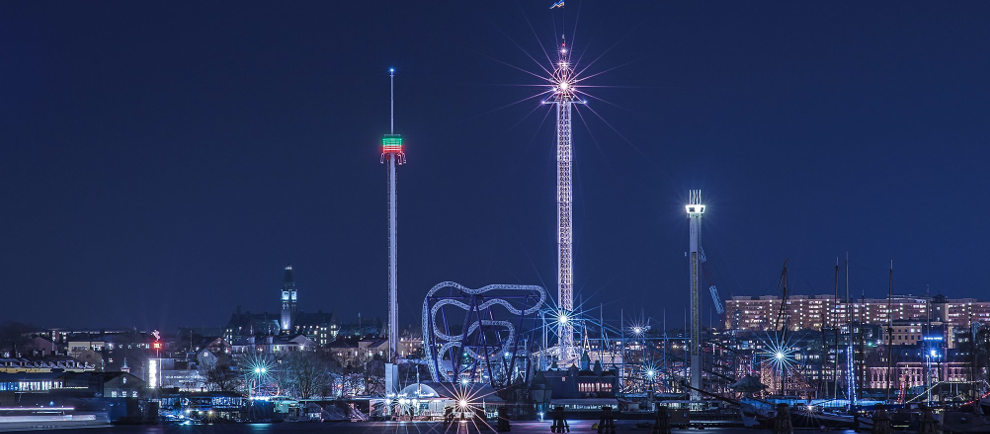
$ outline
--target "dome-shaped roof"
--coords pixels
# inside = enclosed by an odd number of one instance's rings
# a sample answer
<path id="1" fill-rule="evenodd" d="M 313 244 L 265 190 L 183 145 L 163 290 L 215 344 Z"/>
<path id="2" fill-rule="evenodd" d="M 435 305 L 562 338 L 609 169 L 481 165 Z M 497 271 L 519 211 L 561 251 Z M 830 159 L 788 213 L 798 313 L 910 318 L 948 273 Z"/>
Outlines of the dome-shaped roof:
<path id="1" fill-rule="evenodd" d="M 440 397 L 432 387 L 419 383 L 414 383 L 402 389 L 399 394 L 400 397 L 415 398 L 429 398 Z"/>

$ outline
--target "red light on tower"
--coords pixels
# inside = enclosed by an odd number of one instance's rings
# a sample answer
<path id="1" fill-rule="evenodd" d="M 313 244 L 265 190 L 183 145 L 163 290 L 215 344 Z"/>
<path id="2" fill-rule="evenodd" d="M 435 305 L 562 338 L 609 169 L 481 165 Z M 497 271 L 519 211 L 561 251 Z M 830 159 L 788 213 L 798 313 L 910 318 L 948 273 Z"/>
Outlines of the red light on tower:
<path id="1" fill-rule="evenodd" d="M 153 343 L 153 348 L 157 350 L 159 350 L 163 347 L 162 346 L 161 342 L 157 341 Z"/>

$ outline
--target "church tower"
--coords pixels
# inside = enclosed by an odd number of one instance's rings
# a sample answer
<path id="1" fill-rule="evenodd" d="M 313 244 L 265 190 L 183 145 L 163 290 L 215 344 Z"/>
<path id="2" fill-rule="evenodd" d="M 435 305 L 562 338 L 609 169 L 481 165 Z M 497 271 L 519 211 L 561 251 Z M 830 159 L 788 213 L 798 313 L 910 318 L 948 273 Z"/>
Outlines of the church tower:
<path id="1" fill-rule="evenodd" d="M 292 264 L 285 266 L 285 273 L 283 286 L 281 292 L 281 296 L 282 306 L 280 323 L 282 331 L 291 332 L 297 311 L 297 293 L 292 272 Z"/>

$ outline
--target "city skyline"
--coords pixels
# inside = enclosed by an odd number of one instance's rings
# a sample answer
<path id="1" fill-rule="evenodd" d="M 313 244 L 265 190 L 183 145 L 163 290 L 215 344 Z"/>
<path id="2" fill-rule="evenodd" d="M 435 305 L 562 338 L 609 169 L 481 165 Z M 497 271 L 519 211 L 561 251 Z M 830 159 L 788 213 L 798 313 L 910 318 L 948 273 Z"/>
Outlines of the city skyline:
<path id="1" fill-rule="evenodd" d="M 334 311 L 344 322 L 357 315 L 385 318 L 387 261 L 386 196 L 377 140 L 388 127 L 388 67 L 397 69 L 395 131 L 402 131 L 413 166 L 403 167 L 399 192 L 399 327 L 417 323 L 423 294 L 438 281 L 455 280 L 477 288 L 490 283 L 537 284 L 552 292 L 557 285 L 553 126 L 536 100 L 500 108 L 532 93 L 535 80 L 511 66 L 529 69 L 554 45 L 556 19 L 543 3 L 442 5 L 385 2 L 372 5 L 300 3 L 271 16 L 262 6 L 180 5 L 166 11 L 147 6 L 0 4 L 0 50 L 9 61 L 0 67 L 0 126 L 4 243 L 1 255 L 9 310 L 1 318 L 47 326 L 172 328 L 183 325 L 223 325 L 235 308 L 276 313 L 285 264 L 293 264 L 301 311 Z M 765 11 L 732 4 L 608 4 L 589 1 L 567 5 L 565 27 L 577 21 L 574 51 L 596 61 L 595 93 L 607 101 L 588 101 L 608 124 L 588 112 L 574 124 L 575 304 L 604 305 L 608 317 L 641 312 L 680 325 L 688 304 L 686 191 L 702 188 L 706 202 L 704 252 L 721 296 L 773 294 L 784 259 L 788 258 L 792 294 L 830 294 L 836 258 L 850 252 L 853 296 L 886 297 L 888 260 L 894 259 L 894 294 L 935 294 L 986 299 L 987 288 L 975 271 L 990 260 L 982 217 L 990 207 L 979 198 L 990 182 L 980 175 L 986 151 L 990 56 L 972 43 L 990 38 L 990 30 L 971 18 L 979 3 L 953 9 L 920 3 L 801 5 L 779 2 Z M 702 326 L 710 324 L 711 299 L 702 291 Z"/>

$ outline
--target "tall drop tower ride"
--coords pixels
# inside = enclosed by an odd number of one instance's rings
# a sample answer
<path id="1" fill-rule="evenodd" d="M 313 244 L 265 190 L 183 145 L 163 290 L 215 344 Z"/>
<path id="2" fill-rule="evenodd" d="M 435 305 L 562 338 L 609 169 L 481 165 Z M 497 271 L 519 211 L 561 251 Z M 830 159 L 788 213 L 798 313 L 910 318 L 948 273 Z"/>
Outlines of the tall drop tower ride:
<path id="1" fill-rule="evenodd" d="M 571 177 L 573 156 L 571 143 L 572 117 L 572 104 L 581 104 L 585 102 L 577 97 L 575 73 L 570 64 L 570 54 L 565 41 L 558 50 L 558 60 L 550 79 L 552 87 L 552 97 L 545 102 L 556 105 L 557 119 L 556 130 L 557 164 L 557 210 L 558 238 L 558 318 L 558 342 L 560 361 L 565 362 L 574 357 L 574 330 L 572 318 L 573 305 L 572 194 Z"/>
<path id="2" fill-rule="evenodd" d="M 395 69 L 390 67 L 390 133 L 383 136 L 381 143 L 381 163 L 387 164 L 388 204 L 389 237 L 388 294 L 388 322 L 387 326 L 388 344 L 388 353 L 387 360 L 392 363 L 398 355 L 398 345 L 397 290 L 397 251 L 396 228 L 397 221 L 396 214 L 396 166 L 405 164 L 406 160 L 403 150 L 403 140 L 400 134 L 394 134 L 394 81 Z"/>
<path id="3" fill-rule="evenodd" d="M 701 258 L 700 260 L 701 242 L 702 216 L 706 206 L 702 204 L 701 195 L 701 190 L 690 190 L 688 203 L 686 209 L 689 220 L 689 247 L 691 302 L 690 374 L 691 396 L 691 401 L 700 401 L 701 396 L 698 390 L 702 389 L 702 372 L 700 348 L 700 305 L 699 294 Z"/>

